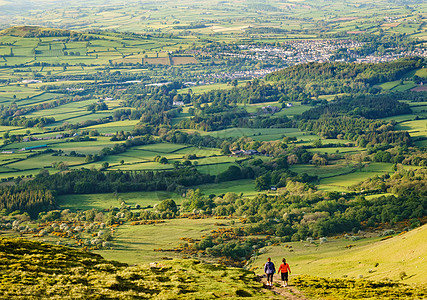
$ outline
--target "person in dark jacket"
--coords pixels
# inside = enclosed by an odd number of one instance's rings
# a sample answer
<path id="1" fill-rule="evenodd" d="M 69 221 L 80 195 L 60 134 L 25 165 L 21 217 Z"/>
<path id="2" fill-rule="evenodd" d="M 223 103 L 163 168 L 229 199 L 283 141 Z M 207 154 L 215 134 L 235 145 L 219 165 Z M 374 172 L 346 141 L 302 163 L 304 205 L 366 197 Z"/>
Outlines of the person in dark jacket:
<path id="1" fill-rule="evenodd" d="M 272 286 L 273 284 L 273 276 L 275 272 L 275 267 L 273 262 L 271 262 L 271 258 L 269 256 L 267 260 L 267 261 L 264 267 L 264 272 L 266 273 L 267 277 L 267 286 Z"/>

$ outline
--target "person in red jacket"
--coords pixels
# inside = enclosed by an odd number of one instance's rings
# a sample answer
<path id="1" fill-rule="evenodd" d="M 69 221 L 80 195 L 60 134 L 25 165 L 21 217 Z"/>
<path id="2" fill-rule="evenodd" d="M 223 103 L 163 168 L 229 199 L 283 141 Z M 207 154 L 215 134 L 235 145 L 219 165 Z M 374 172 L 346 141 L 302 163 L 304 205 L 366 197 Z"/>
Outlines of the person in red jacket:
<path id="1" fill-rule="evenodd" d="M 279 268 L 278 271 L 278 275 L 279 273 L 281 274 L 281 278 L 283 282 L 282 287 L 284 287 L 288 286 L 288 272 L 290 275 L 291 271 L 289 266 L 290 265 L 286 263 L 286 259 L 284 258 L 283 257 L 282 263 Z"/>

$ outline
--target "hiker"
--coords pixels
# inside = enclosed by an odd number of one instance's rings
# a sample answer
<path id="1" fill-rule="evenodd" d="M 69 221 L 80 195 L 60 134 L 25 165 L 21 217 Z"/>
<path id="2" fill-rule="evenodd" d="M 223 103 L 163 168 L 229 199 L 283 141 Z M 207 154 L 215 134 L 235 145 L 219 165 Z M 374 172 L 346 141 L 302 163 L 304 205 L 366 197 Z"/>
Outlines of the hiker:
<path id="1" fill-rule="evenodd" d="M 264 272 L 266 273 L 267 277 L 267 286 L 273 286 L 273 276 L 275 272 L 275 267 L 273 262 L 271 262 L 271 258 L 269 257 L 268 256 L 267 261 L 264 267 Z"/>
<path id="2" fill-rule="evenodd" d="M 284 258 L 283 257 L 282 263 L 279 268 L 278 270 L 278 274 L 281 273 L 282 287 L 284 287 L 288 286 L 288 272 L 291 273 L 291 271 L 289 266 L 290 265 L 286 263 L 286 259 Z"/>

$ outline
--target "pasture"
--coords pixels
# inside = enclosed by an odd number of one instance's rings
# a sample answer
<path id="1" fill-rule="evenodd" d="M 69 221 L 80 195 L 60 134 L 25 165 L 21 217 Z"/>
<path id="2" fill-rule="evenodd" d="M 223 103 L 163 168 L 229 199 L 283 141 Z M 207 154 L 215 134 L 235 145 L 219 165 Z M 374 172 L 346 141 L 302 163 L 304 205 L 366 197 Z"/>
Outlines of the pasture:
<path id="1" fill-rule="evenodd" d="M 87 194 L 71 195 L 59 196 L 57 200 L 62 209 L 81 210 L 88 210 L 92 209 L 101 210 L 113 208 L 120 208 L 122 201 L 134 208 L 139 204 L 141 208 L 145 208 L 149 206 L 153 207 L 155 205 L 166 199 L 174 199 L 177 204 L 182 203 L 182 198 L 177 194 L 164 191 L 158 191 L 156 192 L 135 192 L 112 194 Z"/>
<path id="2" fill-rule="evenodd" d="M 183 149 L 188 148 L 191 146 L 177 144 L 165 143 L 160 143 L 158 144 L 154 144 L 142 146 L 137 147 L 136 149 L 150 151 L 162 153 L 172 153 Z"/>
<path id="3" fill-rule="evenodd" d="M 329 164 L 325 166 L 318 166 L 310 164 L 304 164 L 292 165 L 289 169 L 300 174 L 306 173 L 311 176 L 317 176 L 321 179 L 324 178 L 328 178 L 348 174 L 354 171 L 355 167 L 353 163 L 347 164 L 341 161 L 333 164 Z"/>
<path id="4" fill-rule="evenodd" d="M 194 187 L 194 189 L 198 188 L 206 195 L 214 194 L 217 195 L 221 195 L 230 192 L 238 194 L 243 193 L 243 196 L 248 197 L 253 197 L 258 193 L 255 189 L 255 185 L 254 180 L 248 179 L 244 179 L 240 180 L 237 180 L 219 183 L 206 184 Z"/>
<path id="5" fill-rule="evenodd" d="M 91 130 L 95 130 L 99 132 L 100 134 L 121 132 L 120 131 L 128 132 L 132 131 L 132 130 L 139 121 L 137 120 L 125 120 L 127 121 L 122 121 L 110 122 L 106 124 L 102 124 L 85 127 L 84 128 L 84 129 Z"/>
<path id="6" fill-rule="evenodd" d="M 427 121 L 425 120 L 414 120 L 412 121 L 408 121 L 400 123 L 396 126 L 397 131 L 398 130 L 405 130 L 409 132 L 412 138 L 413 137 L 427 137 Z"/>
<path id="7" fill-rule="evenodd" d="M 84 163 L 84 158 L 79 157 L 61 156 L 53 156 L 50 154 L 45 155 L 41 155 L 26 159 L 22 161 L 7 164 L 8 167 L 19 170 L 28 170 L 39 169 L 49 167 L 53 167 L 55 164 L 63 162 L 66 166 L 75 166 L 80 165 Z"/>
<path id="8" fill-rule="evenodd" d="M 357 147 L 323 147 L 321 148 L 312 148 L 307 150 L 310 152 L 315 152 L 323 154 L 323 153 L 328 154 L 341 153 L 341 154 L 345 153 L 352 154 L 358 153 L 364 149 Z M 326 143 L 332 141 L 328 139 L 327 140 L 323 140 L 321 141 Z"/>
<path id="9" fill-rule="evenodd" d="M 209 132 L 201 132 L 201 134 L 206 135 L 210 135 L 216 137 L 222 138 L 233 137 L 242 137 L 244 136 L 249 137 L 255 140 L 263 141 L 274 140 L 278 140 L 283 138 L 286 136 L 301 136 L 302 132 L 298 129 L 292 128 L 231 128 L 222 130 Z"/>
<path id="10" fill-rule="evenodd" d="M 311 108 L 311 106 L 302 104 L 297 102 L 292 102 L 293 106 L 292 107 L 288 107 L 283 109 L 274 115 L 280 116 L 283 115 L 285 115 L 291 118 L 295 116 L 295 115 L 299 115 Z"/>
<path id="11" fill-rule="evenodd" d="M 360 169 L 358 169 L 354 172 L 347 174 L 333 176 L 321 179 L 318 186 L 319 190 L 326 191 L 336 191 L 343 192 L 348 191 L 348 187 L 352 186 L 378 174 L 382 174 L 392 172 L 392 163 L 371 163 L 366 165 Z"/>
<path id="12" fill-rule="evenodd" d="M 200 164 L 196 167 L 199 172 L 213 175 L 217 175 L 225 171 L 231 166 L 237 166 L 237 164 L 236 163 L 228 162 L 219 162 L 221 163 L 201 165 Z"/>
<path id="13" fill-rule="evenodd" d="M 208 84 L 202 85 L 193 86 L 186 88 L 185 88 L 178 90 L 178 93 L 182 94 L 186 94 L 191 91 L 191 93 L 196 94 L 201 94 L 206 93 L 213 90 L 229 90 L 233 88 L 233 85 L 232 85 L 228 83 L 213 83 L 213 82 Z M 248 81 L 244 80 L 240 80 L 239 79 L 237 87 L 244 86 Z"/>
<path id="14" fill-rule="evenodd" d="M 220 223 L 229 223 L 229 221 L 219 220 L 214 218 L 200 219 L 177 219 L 167 220 L 163 223 L 152 225 L 134 225 L 126 224 L 119 227 L 114 234 L 114 245 L 113 250 L 100 250 L 94 251 L 106 258 L 120 261 L 132 264 L 149 263 L 160 259 L 165 256 L 168 257 L 177 258 L 181 256 L 173 252 L 155 252 L 154 249 L 172 249 L 182 243 L 186 243 L 181 238 L 201 239 L 202 236 L 209 234 L 212 230 L 217 229 L 216 223 L 223 221 Z"/>

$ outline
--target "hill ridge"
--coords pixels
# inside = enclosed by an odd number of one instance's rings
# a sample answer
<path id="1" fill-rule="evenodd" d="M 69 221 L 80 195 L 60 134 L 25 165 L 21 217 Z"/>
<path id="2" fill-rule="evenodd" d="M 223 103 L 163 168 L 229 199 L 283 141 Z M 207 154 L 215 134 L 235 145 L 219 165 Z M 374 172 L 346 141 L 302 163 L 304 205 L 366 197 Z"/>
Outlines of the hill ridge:
<path id="1" fill-rule="evenodd" d="M 52 28 L 45 27 L 36 25 L 20 25 L 18 26 L 13 26 L 0 31 L 0 36 L 5 35 L 20 37 L 53 37 L 58 36 L 58 37 L 71 35 L 72 31 L 64 29 Z"/>

